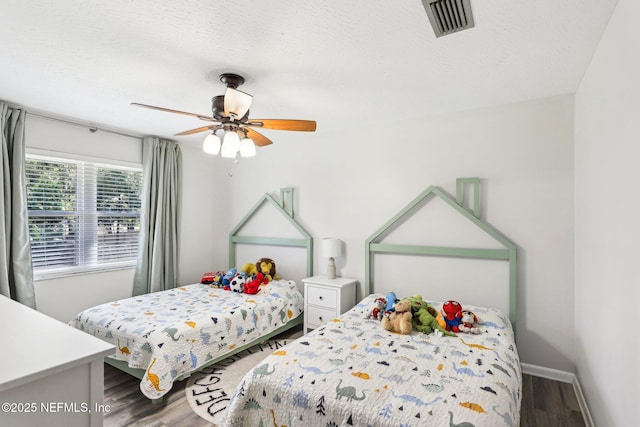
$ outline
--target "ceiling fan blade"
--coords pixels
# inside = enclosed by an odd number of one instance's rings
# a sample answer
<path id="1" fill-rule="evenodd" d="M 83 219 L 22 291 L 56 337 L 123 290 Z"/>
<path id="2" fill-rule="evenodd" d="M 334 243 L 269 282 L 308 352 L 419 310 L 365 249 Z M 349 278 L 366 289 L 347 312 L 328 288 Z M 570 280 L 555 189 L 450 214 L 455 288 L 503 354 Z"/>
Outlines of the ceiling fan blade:
<path id="1" fill-rule="evenodd" d="M 244 124 L 247 126 L 254 126 L 261 127 L 265 129 L 298 131 L 308 131 L 312 132 L 316 130 L 316 122 L 309 120 L 298 120 L 276 119 L 251 119 Z"/>
<path id="2" fill-rule="evenodd" d="M 210 126 L 205 126 L 185 131 L 175 134 L 176 136 L 180 136 L 189 135 L 202 132 L 213 129 L 216 125 L 208 125 Z"/>
<path id="3" fill-rule="evenodd" d="M 242 119 L 248 111 L 252 102 L 252 96 L 248 94 L 229 87 L 228 87 L 224 96 L 224 108 L 225 116 L 234 118 L 235 119 Z"/>
<path id="4" fill-rule="evenodd" d="M 272 144 L 272 141 L 260 133 L 250 128 L 243 128 L 247 133 L 247 137 L 253 140 L 254 144 L 257 146 L 264 146 Z"/>
<path id="5" fill-rule="evenodd" d="M 147 108 L 153 109 L 161 111 L 180 114 L 200 118 L 198 119 L 209 121 L 218 121 L 211 117 L 197 114 L 193 113 L 176 110 L 160 107 L 144 104 L 134 102 L 130 104 L 132 105 Z"/>

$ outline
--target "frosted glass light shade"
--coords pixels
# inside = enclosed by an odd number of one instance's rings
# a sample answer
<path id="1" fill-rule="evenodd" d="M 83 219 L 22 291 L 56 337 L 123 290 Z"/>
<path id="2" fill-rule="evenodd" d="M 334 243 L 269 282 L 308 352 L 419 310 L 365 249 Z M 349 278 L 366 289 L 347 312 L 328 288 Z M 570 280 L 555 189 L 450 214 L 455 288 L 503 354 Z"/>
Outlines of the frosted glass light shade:
<path id="1" fill-rule="evenodd" d="M 209 154 L 216 155 L 219 153 L 221 145 L 221 140 L 217 135 L 213 134 L 209 134 L 205 139 L 203 143 L 203 151 Z"/>
<path id="2" fill-rule="evenodd" d="M 248 111 L 252 102 L 252 96 L 248 94 L 232 88 L 227 88 L 224 98 L 224 111 L 226 116 L 241 119 Z"/>
<path id="3" fill-rule="evenodd" d="M 243 138 L 240 142 L 240 146 L 239 150 L 242 157 L 252 157 L 256 155 L 256 148 L 254 142 L 249 138 Z"/>
<path id="4" fill-rule="evenodd" d="M 240 139 L 237 133 L 232 131 L 226 131 L 223 139 L 221 151 L 221 156 L 231 158 L 235 157 L 240 147 Z"/>

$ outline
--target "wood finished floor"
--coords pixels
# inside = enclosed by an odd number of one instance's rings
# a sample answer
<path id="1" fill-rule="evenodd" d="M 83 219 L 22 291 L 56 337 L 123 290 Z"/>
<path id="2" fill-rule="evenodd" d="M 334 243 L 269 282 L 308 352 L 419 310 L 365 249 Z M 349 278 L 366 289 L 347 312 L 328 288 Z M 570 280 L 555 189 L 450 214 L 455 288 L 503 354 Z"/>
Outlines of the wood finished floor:
<path id="1" fill-rule="evenodd" d="M 153 404 L 140 392 L 138 380 L 105 363 L 105 392 L 104 403 L 110 407 L 110 412 L 104 416 L 104 427 L 144 426 L 153 427 L 169 427 L 184 426 L 195 427 L 212 425 L 201 418 L 192 411 L 186 399 L 184 390 L 186 381 L 177 382 L 161 404 Z M 571 384 L 563 383 L 523 374 L 523 392 L 521 412 L 521 427 L 576 427 L 585 425 L 578 403 Z"/>
<path id="2" fill-rule="evenodd" d="M 572 384 L 565 383 L 528 375 L 523 375 L 523 387 L 521 413 L 521 427 L 563 426 L 572 427 L 586 426 Z"/>

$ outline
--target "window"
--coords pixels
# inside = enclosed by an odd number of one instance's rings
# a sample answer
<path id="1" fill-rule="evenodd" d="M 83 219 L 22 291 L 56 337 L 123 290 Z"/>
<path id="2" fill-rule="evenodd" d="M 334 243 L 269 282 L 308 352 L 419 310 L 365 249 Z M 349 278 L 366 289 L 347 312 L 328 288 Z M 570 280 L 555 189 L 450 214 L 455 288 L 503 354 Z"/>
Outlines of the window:
<path id="1" fill-rule="evenodd" d="M 27 197 L 32 257 L 35 278 L 60 276 L 91 271 L 135 266 L 140 230 L 140 224 L 142 171 L 140 167 L 128 167 L 91 161 L 67 159 L 28 154 L 26 160 Z"/>

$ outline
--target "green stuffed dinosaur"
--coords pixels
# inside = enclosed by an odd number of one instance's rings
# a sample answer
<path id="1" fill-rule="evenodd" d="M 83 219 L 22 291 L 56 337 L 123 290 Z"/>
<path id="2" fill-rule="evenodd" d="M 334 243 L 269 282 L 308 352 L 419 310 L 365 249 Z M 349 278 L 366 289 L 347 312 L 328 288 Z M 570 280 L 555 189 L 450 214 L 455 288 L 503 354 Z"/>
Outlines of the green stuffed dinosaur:
<path id="1" fill-rule="evenodd" d="M 418 294 L 405 298 L 411 302 L 412 312 L 413 313 L 412 322 L 413 328 L 418 331 L 429 335 L 432 332 L 438 331 L 444 335 L 451 336 L 457 336 L 455 333 L 448 331 L 440 325 L 438 321 L 436 320 L 437 312 L 435 308 L 422 299 L 421 295 Z"/>

